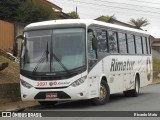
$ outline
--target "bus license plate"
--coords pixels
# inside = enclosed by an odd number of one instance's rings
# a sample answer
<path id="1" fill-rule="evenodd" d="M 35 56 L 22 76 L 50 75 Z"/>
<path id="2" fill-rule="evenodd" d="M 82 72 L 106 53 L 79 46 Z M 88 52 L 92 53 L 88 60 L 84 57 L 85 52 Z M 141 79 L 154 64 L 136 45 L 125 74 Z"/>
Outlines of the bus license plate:
<path id="1" fill-rule="evenodd" d="M 57 93 L 46 93 L 46 99 L 50 99 L 57 98 Z"/>

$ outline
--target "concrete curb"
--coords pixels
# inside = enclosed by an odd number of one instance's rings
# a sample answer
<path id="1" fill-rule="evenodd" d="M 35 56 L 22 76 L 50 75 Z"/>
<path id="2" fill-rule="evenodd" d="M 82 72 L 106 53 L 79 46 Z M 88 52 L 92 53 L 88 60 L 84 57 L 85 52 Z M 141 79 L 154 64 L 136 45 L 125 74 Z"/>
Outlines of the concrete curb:
<path id="1" fill-rule="evenodd" d="M 153 82 L 149 85 L 160 84 L 160 81 L 156 81 L 154 82 Z"/>
<path id="2" fill-rule="evenodd" d="M 13 109 L 15 108 L 11 109 L 7 109 L 4 111 L 17 112 L 22 112 L 26 110 L 26 109 L 30 109 L 34 107 L 38 106 L 40 105 L 31 105 L 33 106 L 29 106 L 20 108 L 17 108 Z"/>

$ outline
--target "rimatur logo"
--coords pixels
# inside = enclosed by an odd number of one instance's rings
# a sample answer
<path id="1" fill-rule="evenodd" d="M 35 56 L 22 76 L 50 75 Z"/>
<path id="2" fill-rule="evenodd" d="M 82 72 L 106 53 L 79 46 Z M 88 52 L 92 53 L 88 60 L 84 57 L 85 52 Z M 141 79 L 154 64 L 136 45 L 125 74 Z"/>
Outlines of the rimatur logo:
<path id="1" fill-rule="evenodd" d="M 2 117 L 12 117 L 11 114 L 11 112 L 2 112 Z"/>
<path id="2" fill-rule="evenodd" d="M 52 86 L 53 86 L 53 82 L 50 82 L 49 85 Z"/>
<path id="3" fill-rule="evenodd" d="M 55 82 L 50 82 L 49 84 L 50 86 L 57 85 L 57 84 L 56 80 Z"/>

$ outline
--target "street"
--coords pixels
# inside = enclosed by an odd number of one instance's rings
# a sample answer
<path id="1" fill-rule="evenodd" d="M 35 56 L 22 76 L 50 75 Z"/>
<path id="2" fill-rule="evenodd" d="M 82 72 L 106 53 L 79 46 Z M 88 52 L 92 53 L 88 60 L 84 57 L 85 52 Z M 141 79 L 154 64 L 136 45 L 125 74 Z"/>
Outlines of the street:
<path id="1" fill-rule="evenodd" d="M 140 95 L 137 97 L 124 97 L 122 92 L 117 94 L 111 95 L 109 102 L 107 104 L 100 106 L 95 106 L 90 103 L 91 102 L 86 100 L 81 101 L 77 101 L 60 104 L 54 106 L 48 107 L 44 107 L 40 105 L 32 107 L 32 108 L 25 110 L 28 111 L 34 111 L 32 110 L 41 111 L 160 111 L 160 102 L 159 104 L 160 98 L 160 84 L 153 84 L 155 85 L 150 85 L 140 89 Z"/>

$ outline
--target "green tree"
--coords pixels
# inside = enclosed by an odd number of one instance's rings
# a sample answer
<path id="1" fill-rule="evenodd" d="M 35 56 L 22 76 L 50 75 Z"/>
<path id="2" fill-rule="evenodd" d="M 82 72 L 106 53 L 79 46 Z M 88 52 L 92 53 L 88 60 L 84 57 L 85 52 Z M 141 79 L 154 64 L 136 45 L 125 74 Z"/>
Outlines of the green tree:
<path id="1" fill-rule="evenodd" d="M 0 0 L 0 19 L 3 20 L 11 22 L 14 22 L 16 18 L 18 9 L 23 3 L 25 0 Z"/>
<path id="2" fill-rule="evenodd" d="M 80 19 L 79 15 L 77 15 L 79 14 L 74 11 L 73 11 L 69 13 L 68 14 L 68 15 L 75 19 Z"/>
<path id="3" fill-rule="evenodd" d="M 132 26 L 133 25 L 138 29 L 139 29 L 144 26 L 146 26 L 150 24 L 148 20 L 143 18 L 144 17 L 140 18 L 137 18 L 136 20 L 132 18 L 131 18 L 129 22 Z"/>
<path id="4" fill-rule="evenodd" d="M 48 8 L 47 7 L 42 5 L 43 4 L 33 4 L 33 2 L 28 0 L 25 3 L 20 6 L 18 12 L 18 16 L 16 18 L 17 21 L 23 23 L 29 24 L 30 23 L 42 21 L 53 19 L 54 19 L 54 13 L 53 15 L 54 11 L 52 9 Z"/>

